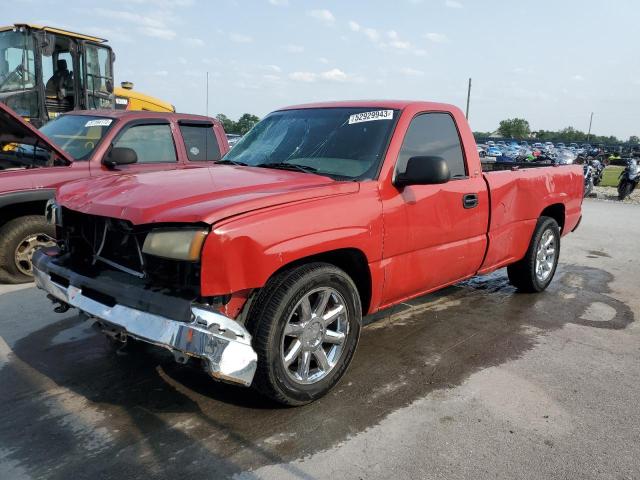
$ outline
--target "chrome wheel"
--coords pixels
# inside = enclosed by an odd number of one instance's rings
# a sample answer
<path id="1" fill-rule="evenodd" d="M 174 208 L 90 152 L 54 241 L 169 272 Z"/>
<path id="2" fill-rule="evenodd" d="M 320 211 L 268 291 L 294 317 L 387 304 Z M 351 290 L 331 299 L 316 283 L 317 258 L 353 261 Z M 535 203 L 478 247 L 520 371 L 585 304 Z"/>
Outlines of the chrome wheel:
<path id="1" fill-rule="evenodd" d="M 327 287 L 322 287 L 309 292 L 298 302 L 287 320 L 281 340 L 281 360 L 288 377 L 296 383 L 308 385 L 318 382 L 327 376 L 333 369 L 342 355 L 343 349 L 349 330 L 348 314 L 345 300 L 337 290 Z"/>
<path id="2" fill-rule="evenodd" d="M 544 231 L 541 237 L 536 254 L 535 270 L 537 278 L 539 282 L 545 282 L 552 273 L 555 263 L 557 247 L 557 242 L 555 234 L 550 228 Z"/>
<path id="3" fill-rule="evenodd" d="M 43 247 L 50 247 L 55 245 L 55 241 L 45 234 L 31 234 L 22 240 L 18 245 L 15 251 L 14 256 L 15 265 L 20 272 L 25 275 L 33 276 L 32 257 L 36 250 Z"/>

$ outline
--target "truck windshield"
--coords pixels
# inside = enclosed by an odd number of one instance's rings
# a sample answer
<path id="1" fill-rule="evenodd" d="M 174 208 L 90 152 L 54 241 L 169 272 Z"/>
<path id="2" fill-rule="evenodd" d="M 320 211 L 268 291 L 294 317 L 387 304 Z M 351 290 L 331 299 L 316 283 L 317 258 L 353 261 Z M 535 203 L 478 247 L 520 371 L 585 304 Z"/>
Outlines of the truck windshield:
<path id="1" fill-rule="evenodd" d="M 68 153 L 76 160 L 87 160 L 111 126 L 115 120 L 109 118 L 96 116 L 76 115 L 69 114 L 61 116 L 43 126 L 40 130 L 59 147 Z"/>
<path id="2" fill-rule="evenodd" d="M 398 110 L 368 108 L 322 108 L 289 110 L 274 112 L 260 122 L 234 146 L 221 162 L 268 168 L 281 168 L 319 174 L 342 180 L 358 180 L 371 179 L 375 177 L 398 115 Z"/>
<path id="3" fill-rule="evenodd" d="M 16 91 L 34 88 L 36 84 L 35 67 L 35 53 L 33 38 L 25 32 L 15 31 L 5 31 L 0 33 L 0 92 Z"/>

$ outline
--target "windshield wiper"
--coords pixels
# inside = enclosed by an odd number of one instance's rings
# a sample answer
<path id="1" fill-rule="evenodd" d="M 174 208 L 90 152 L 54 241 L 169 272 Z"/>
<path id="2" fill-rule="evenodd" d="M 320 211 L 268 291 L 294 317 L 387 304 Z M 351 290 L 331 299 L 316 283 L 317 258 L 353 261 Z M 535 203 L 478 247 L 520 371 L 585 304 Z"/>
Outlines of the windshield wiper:
<path id="1" fill-rule="evenodd" d="M 215 162 L 213 162 L 217 164 L 228 165 L 247 166 L 248 166 L 248 164 L 241 162 L 227 159 L 223 159 Z"/>
<path id="2" fill-rule="evenodd" d="M 293 170 L 300 171 L 304 173 L 317 173 L 319 169 L 309 166 L 284 162 L 276 162 L 272 163 L 265 163 L 257 164 L 256 167 L 264 168 L 268 168 L 288 170 Z"/>

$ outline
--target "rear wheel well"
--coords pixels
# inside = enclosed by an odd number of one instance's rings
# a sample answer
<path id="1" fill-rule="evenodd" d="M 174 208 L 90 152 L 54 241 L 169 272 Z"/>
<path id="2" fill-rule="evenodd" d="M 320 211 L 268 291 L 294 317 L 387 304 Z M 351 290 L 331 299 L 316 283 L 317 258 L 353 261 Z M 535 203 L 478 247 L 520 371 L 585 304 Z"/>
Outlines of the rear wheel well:
<path id="1" fill-rule="evenodd" d="M 344 271 L 353 281 L 357 287 L 362 307 L 363 314 L 367 314 L 370 306 L 372 292 L 371 275 L 366 256 L 363 252 L 357 249 L 348 248 L 325 252 L 296 260 L 283 266 L 274 273 L 272 277 L 283 271 L 309 263 L 322 262 L 330 264 Z"/>
<path id="2" fill-rule="evenodd" d="M 563 232 L 565 223 L 565 208 L 564 204 L 558 203 L 560 204 L 554 204 L 547 207 L 541 212 L 540 216 L 544 216 L 552 218 L 557 222 L 560 228 L 561 233 Z"/>
<path id="3" fill-rule="evenodd" d="M 44 216 L 46 204 L 46 200 L 36 200 L 38 201 L 33 201 L 13 204 L 4 206 L 5 207 L 0 208 L 0 226 L 1 226 L 14 219 L 19 217 L 33 215 L 40 215 Z"/>

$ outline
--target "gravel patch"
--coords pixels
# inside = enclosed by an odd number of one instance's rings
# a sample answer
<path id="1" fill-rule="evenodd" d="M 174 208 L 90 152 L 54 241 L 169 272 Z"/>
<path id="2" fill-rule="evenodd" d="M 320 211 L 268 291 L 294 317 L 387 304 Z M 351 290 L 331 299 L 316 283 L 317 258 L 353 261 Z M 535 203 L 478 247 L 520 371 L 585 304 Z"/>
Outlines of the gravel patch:
<path id="1" fill-rule="evenodd" d="M 594 198 L 600 200 L 608 201 L 612 201 L 620 203 L 618 199 L 618 193 L 616 188 L 612 187 L 595 186 L 592 192 L 589 196 L 589 198 Z M 632 194 L 625 199 L 622 203 L 640 205 L 640 188 L 637 188 Z"/>

